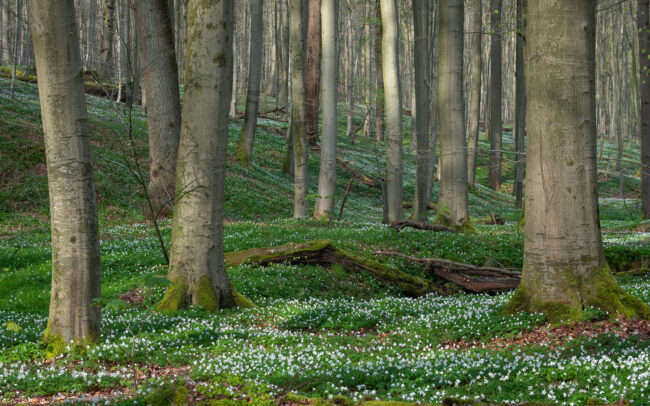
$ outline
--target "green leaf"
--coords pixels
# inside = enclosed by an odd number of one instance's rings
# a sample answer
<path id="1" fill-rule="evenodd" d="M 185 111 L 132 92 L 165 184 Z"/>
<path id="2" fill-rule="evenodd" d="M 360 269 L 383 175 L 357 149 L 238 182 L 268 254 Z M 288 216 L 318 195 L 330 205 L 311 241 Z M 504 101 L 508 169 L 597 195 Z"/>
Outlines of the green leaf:
<path id="1" fill-rule="evenodd" d="M 156 276 L 151 276 L 146 279 L 144 283 L 146 287 L 159 287 L 157 286 L 167 287 L 174 284 L 173 283 L 173 282 L 168 279 L 164 277 Z"/>
<path id="2" fill-rule="evenodd" d="M 12 321 L 8 321 L 10 322 L 6 322 L 5 325 L 6 329 L 15 333 L 17 333 L 23 330 L 23 328 L 21 327 L 16 323 Z"/>

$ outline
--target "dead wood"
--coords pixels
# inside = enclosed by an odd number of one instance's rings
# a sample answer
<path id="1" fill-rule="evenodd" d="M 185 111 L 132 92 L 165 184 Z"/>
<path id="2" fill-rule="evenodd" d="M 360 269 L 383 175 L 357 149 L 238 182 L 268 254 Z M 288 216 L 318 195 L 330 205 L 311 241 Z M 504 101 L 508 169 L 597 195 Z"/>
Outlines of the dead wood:
<path id="1" fill-rule="evenodd" d="M 404 228 L 409 227 L 421 230 L 440 232 L 449 232 L 456 233 L 457 231 L 449 227 L 443 225 L 426 223 L 412 220 L 402 220 L 404 221 L 395 222 L 391 223 L 391 227 L 395 228 L 397 231 L 401 231 Z"/>

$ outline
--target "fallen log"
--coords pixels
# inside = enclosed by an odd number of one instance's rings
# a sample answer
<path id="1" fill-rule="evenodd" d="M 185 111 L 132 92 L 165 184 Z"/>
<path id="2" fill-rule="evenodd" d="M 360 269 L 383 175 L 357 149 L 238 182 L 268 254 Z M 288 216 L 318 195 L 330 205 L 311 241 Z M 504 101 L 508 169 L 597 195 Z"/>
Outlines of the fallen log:
<path id="1" fill-rule="evenodd" d="M 426 223 L 412 220 L 404 220 L 402 221 L 394 222 L 389 225 L 394 228 L 398 231 L 400 231 L 404 228 L 409 227 L 421 230 L 440 232 L 448 232 L 457 233 L 457 231 L 452 228 L 443 225 Z"/>
<path id="2" fill-rule="evenodd" d="M 389 256 L 395 256 L 407 259 L 413 262 L 424 264 L 426 270 L 432 274 L 443 279 L 453 282 L 464 288 L 465 290 L 476 293 L 494 293 L 507 291 L 515 289 L 519 284 L 521 277 L 521 272 L 515 269 L 492 267 L 482 267 L 443 259 L 431 258 L 419 258 L 396 252 L 377 251 L 373 254 Z"/>
<path id="3" fill-rule="evenodd" d="M 263 266 L 276 263 L 301 264 L 327 266 L 337 264 L 351 272 L 369 272 L 379 280 L 385 283 L 401 288 L 406 295 L 414 297 L 422 296 L 430 293 L 442 291 L 435 284 L 423 278 L 413 276 L 394 268 L 381 264 L 377 262 L 356 256 L 333 246 L 330 240 L 319 240 L 303 243 L 289 243 L 284 245 L 272 247 L 254 248 L 248 250 L 225 253 L 226 266 L 230 267 L 245 264 L 257 264 Z"/>

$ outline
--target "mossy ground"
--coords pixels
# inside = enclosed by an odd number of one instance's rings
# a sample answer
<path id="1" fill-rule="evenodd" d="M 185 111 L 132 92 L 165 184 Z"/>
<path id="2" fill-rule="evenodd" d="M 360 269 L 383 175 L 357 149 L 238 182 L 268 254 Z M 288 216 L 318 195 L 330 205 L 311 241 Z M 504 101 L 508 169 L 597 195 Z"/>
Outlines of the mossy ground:
<path id="1" fill-rule="evenodd" d="M 166 287 L 148 285 L 150 279 L 168 274 L 156 238 L 140 211 L 142 194 L 123 163 L 124 130 L 121 109 L 90 95 L 88 101 L 98 190 L 102 257 L 102 296 L 107 302 L 136 291 L 143 301 L 120 309 L 104 309 L 101 344 L 85 350 L 77 349 L 42 364 L 48 352 L 39 342 L 45 328 L 51 275 L 47 189 L 37 96 L 34 85 L 19 83 L 15 102 L 0 90 L 0 171 L 3 175 L 0 191 L 0 311 L 0 402 L 29 396 L 128 388 L 126 399 L 110 398 L 116 404 L 145 398 L 134 393 L 132 368 L 139 368 L 139 387 L 147 390 L 170 385 L 177 377 L 145 374 L 154 367 L 182 369 L 195 382 L 206 382 L 227 371 L 247 381 L 234 386 L 236 394 L 221 402 L 240 402 L 240 394 L 258 400 L 285 387 L 308 399 L 342 395 L 356 405 L 368 396 L 374 400 L 441 404 L 446 397 L 487 398 L 496 402 L 547 402 L 550 389 L 558 401 L 582 405 L 595 398 L 612 404 L 623 398 L 643 405 L 650 395 L 638 376 L 648 373 L 649 343 L 605 335 L 554 349 L 528 346 L 499 351 L 476 348 L 460 351 L 439 347 L 444 340 L 484 340 L 495 336 L 507 337 L 536 326 L 545 319 L 535 314 L 500 315 L 509 295 L 404 298 L 400 290 L 367 272 L 350 273 L 338 267 L 241 264 L 235 256 L 228 271 L 234 289 L 250 300 L 233 293 L 240 308 L 207 312 L 195 308 L 176 310 L 187 298 L 182 294 L 165 294 Z M 504 162 L 504 185 L 500 193 L 485 188 L 487 153 L 479 152 L 478 185 L 470 193 L 470 214 L 474 220 L 487 217 L 492 210 L 507 221 L 502 227 L 474 223 L 475 234 L 432 233 L 409 229 L 399 232 L 381 224 L 381 191 L 354 181 L 341 221 L 292 220 L 292 182 L 280 171 L 287 142 L 282 137 L 258 130 L 251 166 L 229 162 L 225 198 L 225 252 L 327 239 L 347 253 L 425 279 L 429 276 L 419 266 L 402 259 L 375 255 L 374 250 L 390 250 L 423 257 L 435 257 L 481 265 L 490 261 L 514 268 L 522 267 L 523 235 L 517 224 L 521 216 L 510 195 L 514 160 Z M 643 226 L 637 201 L 606 198 L 599 203 L 608 264 L 616 271 L 648 268 L 650 249 L 646 234 L 630 231 Z M 383 146 L 362 137 L 352 140 L 341 134 L 338 152 L 367 176 L 380 177 L 383 170 Z M 625 291 L 650 303 L 650 277 L 628 276 L 620 280 Z M 143 167 L 147 163 L 146 121 L 136 109 L 134 123 L 136 146 Z M 415 173 L 415 157 L 405 153 L 405 199 L 413 199 Z M 336 211 L 352 175 L 339 170 L 337 180 Z M 234 154 L 242 127 L 234 123 L 230 126 L 229 153 Z M 310 179 L 318 178 L 317 156 L 310 153 Z M 260 118 L 259 125 L 285 128 L 284 122 Z M 165 244 L 170 241 L 170 220 L 161 221 Z M 24 328 L 18 333 L 2 329 L 10 320 Z M 638 151 L 626 148 L 626 164 L 638 159 Z M 625 168 L 632 188 L 638 184 L 632 166 Z M 628 296 L 621 296 L 624 307 L 636 306 Z M 427 221 L 433 221 L 436 211 L 427 211 Z M 171 312 L 153 312 L 157 304 Z M 481 138 L 480 148 L 488 150 L 489 144 Z M 310 196 L 317 193 L 315 181 L 310 187 Z M 506 150 L 512 135 L 504 133 Z M 437 202 L 437 185 L 431 200 Z M 269 387 L 251 386 L 250 381 Z M 411 120 L 405 120 L 406 133 Z"/>

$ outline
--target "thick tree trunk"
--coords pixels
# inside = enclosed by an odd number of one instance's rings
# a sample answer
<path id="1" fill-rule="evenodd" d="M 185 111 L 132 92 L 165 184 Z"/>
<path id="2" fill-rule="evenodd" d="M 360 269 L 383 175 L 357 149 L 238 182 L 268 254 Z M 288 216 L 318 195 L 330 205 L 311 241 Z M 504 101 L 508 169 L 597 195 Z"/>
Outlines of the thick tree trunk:
<path id="1" fill-rule="evenodd" d="M 430 68 L 429 42 L 428 38 L 430 17 L 429 6 L 429 0 L 413 0 L 414 41 L 415 91 L 415 111 L 419 113 L 415 119 L 416 163 L 416 181 L 413 212 L 412 217 L 418 221 L 426 217 L 426 207 L 431 195 L 427 195 L 427 187 L 428 155 L 430 151 L 428 135 L 429 129 L 429 90 L 427 85 Z"/>
<path id="2" fill-rule="evenodd" d="M 303 19 L 303 0 L 290 0 L 289 4 L 290 24 L 290 45 L 291 69 L 293 145 L 294 165 L 294 217 L 299 218 L 307 216 L 308 171 L 307 150 L 306 115 L 305 84 L 305 60 L 304 56 L 305 34 Z"/>
<path id="3" fill-rule="evenodd" d="M 647 57 L 650 52 L 650 0 L 639 0 L 638 9 L 639 55 L 641 81 L 640 87 L 641 101 L 640 124 L 641 152 L 642 213 L 644 218 L 650 218 L 650 59 Z"/>
<path id="4" fill-rule="evenodd" d="M 389 223 L 403 220 L 404 216 L 402 204 L 403 196 L 402 173 L 403 173 L 402 162 L 403 147 L 402 142 L 402 109 L 399 70 L 398 40 L 399 30 L 398 32 L 397 9 L 395 0 L 380 0 L 382 23 L 382 66 L 384 87 L 387 131 L 386 160 L 385 205 Z"/>
<path id="5" fill-rule="evenodd" d="M 113 45 L 115 13 L 115 0 L 103 0 L 103 19 L 102 42 L 102 47 L 100 53 L 100 74 L 101 79 L 106 80 L 111 79 L 111 75 L 113 74 Z"/>
<path id="6" fill-rule="evenodd" d="M 525 87 L 524 66 L 523 43 L 525 24 L 524 26 L 525 9 L 524 0 L 517 0 L 517 19 L 516 54 L 516 78 L 515 123 L 514 131 L 515 143 L 515 179 L 514 183 L 515 205 L 516 208 L 522 208 L 523 202 L 524 157 L 525 133 Z"/>
<path id="7" fill-rule="evenodd" d="M 593 306 L 608 312 L 614 317 L 619 314 L 628 317 L 650 317 L 650 309 L 638 299 L 624 292 L 615 281 L 604 258 L 599 223 L 597 193 L 595 90 L 595 14 L 596 2 L 589 0 L 528 0 L 528 16 L 526 21 L 525 74 L 527 97 L 528 146 L 525 208 L 526 212 L 523 274 L 520 286 L 506 308 L 506 312 L 527 311 L 544 313 L 550 322 L 582 320 L 584 307 Z"/>
<path id="8" fill-rule="evenodd" d="M 467 166 L 467 147 L 466 149 L 463 86 L 463 37 L 464 5 L 462 0 L 441 0 L 440 9 L 440 54 L 439 67 L 440 71 L 438 87 L 439 105 L 440 159 L 439 163 L 440 173 L 440 195 L 439 204 L 440 208 L 435 221 L 453 227 L 460 231 L 472 231 L 468 205 Z"/>
<path id="9" fill-rule="evenodd" d="M 263 33 L 263 0 L 253 0 L 251 4 L 251 24 L 250 43 L 249 72 L 246 106 L 243 129 L 236 153 L 236 157 L 239 162 L 243 164 L 250 164 L 252 160 L 252 152 L 255 135 L 259 105 L 261 78 Z"/>
<path id="10" fill-rule="evenodd" d="M 38 75 L 38 84 L 45 140 L 50 201 L 52 248 L 52 282 L 48 323 L 43 339 L 51 346 L 51 356 L 61 352 L 67 343 L 89 344 L 98 341 L 100 336 L 100 310 L 92 301 L 100 297 L 100 263 L 97 210 L 88 121 L 82 78 L 79 74 L 81 67 L 78 33 L 73 0 L 31 0 L 30 17 Z"/>
<path id="11" fill-rule="evenodd" d="M 318 130 L 318 122 L 320 105 L 319 94 L 319 89 L 321 78 L 320 62 L 321 54 L 321 0 L 309 0 L 309 15 L 307 45 L 307 55 L 306 64 L 307 68 L 306 85 L 306 129 L 310 145 L 315 145 L 319 139 Z"/>
<path id="12" fill-rule="evenodd" d="M 322 78 L 323 82 L 321 92 L 323 113 L 322 120 L 323 130 L 318 189 L 318 197 L 316 203 L 314 217 L 322 219 L 331 219 L 334 214 L 334 209 L 336 178 L 336 164 L 337 116 L 336 112 L 337 104 L 337 84 L 338 62 L 337 44 L 338 10 L 338 0 L 322 0 L 321 16 L 322 44 Z"/>
<path id="13" fill-rule="evenodd" d="M 375 41 L 376 76 L 375 112 L 376 110 L 376 122 L 375 137 L 377 141 L 384 141 L 385 105 L 384 88 L 382 64 L 382 27 L 381 8 L 378 3 L 376 12 Z"/>
<path id="14" fill-rule="evenodd" d="M 476 163 L 478 147 L 481 93 L 481 73 L 482 60 L 481 55 L 482 51 L 482 0 L 475 0 L 471 2 L 471 18 L 470 22 L 471 50 L 470 56 L 471 64 L 471 78 L 470 95 L 469 118 L 469 136 L 468 159 L 468 184 L 472 189 L 475 185 Z"/>
<path id="15" fill-rule="evenodd" d="M 149 176 L 148 193 L 152 206 L 149 216 L 153 218 L 170 213 L 175 195 L 175 174 L 180 134 L 181 114 L 177 64 L 171 23 L 167 0 L 154 0 L 146 2 L 135 1 L 135 9 L 143 66 L 144 91 L 148 100 L 147 112 L 149 143 Z"/>
<path id="16" fill-rule="evenodd" d="M 177 183 L 183 194 L 174 207 L 174 222 L 172 228 L 171 253 L 168 278 L 174 283 L 158 306 L 158 310 L 175 310 L 190 304 L 212 311 L 237 305 L 225 270 L 223 246 L 223 203 L 228 127 L 229 123 L 228 114 L 232 85 L 232 43 L 233 1 L 206 2 L 198 0 L 189 0 L 187 52 L 180 146 L 177 170 Z"/>
<path id="17" fill-rule="evenodd" d="M 502 0 L 491 0 L 490 9 L 492 35 L 491 39 L 490 56 L 490 92 L 489 115 L 490 161 L 488 179 L 489 187 L 495 190 L 500 189 L 501 179 L 502 151 L 502 95 L 503 91 L 502 78 L 502 37 L 501 32 L 505 29 L 501 26 Z"/>
<path id="18" fill-rule="evenodd" d="M 0 3 L 0 57 L 0 63 L 9 63 L 11 58 L 10 53 L 9 39 L 10 37 L 9 32 L 10 28 L 9 19 L 9 0 L 2 0 Z"/>

